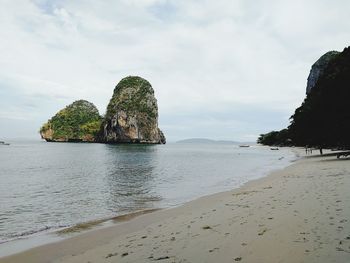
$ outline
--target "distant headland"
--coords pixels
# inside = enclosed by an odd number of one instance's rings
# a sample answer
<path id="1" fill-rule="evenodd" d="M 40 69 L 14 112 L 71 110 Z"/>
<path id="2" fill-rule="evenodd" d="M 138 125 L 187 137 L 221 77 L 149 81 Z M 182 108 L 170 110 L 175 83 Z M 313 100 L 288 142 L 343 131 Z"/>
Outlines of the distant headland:
<path id="1" fill-rule="evenodd" d="M 104 117 L 100 116 L 98 111 L 94 104 L 85 100 L 78 100 L 67 106 L 46 122 L 40 129 L 40 134 L 42 138 L 49 142 L 87 142 L 110 143 L 130 143 L 153 144 L 166 144 L 166 139 L 163 133 L 158 127 L 158 110 L 157 101 L 154 95 L 154 91 L 150 83 L 146 80 L 137 76 L 128 76 L 120 81 L 114 89 L 113 95 L 107 107 L 106 113 Z"/>

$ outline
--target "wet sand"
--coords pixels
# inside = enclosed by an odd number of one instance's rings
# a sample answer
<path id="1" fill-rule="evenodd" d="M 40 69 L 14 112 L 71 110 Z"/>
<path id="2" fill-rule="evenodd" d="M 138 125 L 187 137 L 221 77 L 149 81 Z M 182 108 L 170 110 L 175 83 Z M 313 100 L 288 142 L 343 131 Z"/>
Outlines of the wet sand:
<path id="1" fill-rule="evenodd" d="M 109 262 L 258 262 L 350 262 L 350 158 L 338 159 L 334 156 L 322 156 L 303 159 L 280 171 L 271 174 L 267 177 L 251 182 L 238 189 L 201 198 L 176 208 L 158 211 L 140 216 L 107 228 L 95 230 L 58 242 L 35 248 L 9 257 L 1 258 L 0 262 Z"/>

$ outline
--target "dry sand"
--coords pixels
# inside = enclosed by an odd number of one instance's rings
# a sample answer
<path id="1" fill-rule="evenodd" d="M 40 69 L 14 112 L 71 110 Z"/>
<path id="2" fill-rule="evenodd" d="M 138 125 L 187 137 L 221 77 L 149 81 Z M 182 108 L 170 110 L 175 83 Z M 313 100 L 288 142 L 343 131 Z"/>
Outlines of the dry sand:
<path id="1" fill-rule="evenodd" d="M 174 209 L 163 210 L 140 216 L 111 227 L 91 231 L 63 241 L 43 246 L 5 258 L 0 259 L 0 262 L 84 262 L 188 262 L 338 262 L 350 262 L 350 158 L 337 159 L 333 156 L 326 157 L 314 157 L 300 160 L 283 170 L 273 173 L 267 177 L 251 182 L 236 190 L 201 198 Z"/>

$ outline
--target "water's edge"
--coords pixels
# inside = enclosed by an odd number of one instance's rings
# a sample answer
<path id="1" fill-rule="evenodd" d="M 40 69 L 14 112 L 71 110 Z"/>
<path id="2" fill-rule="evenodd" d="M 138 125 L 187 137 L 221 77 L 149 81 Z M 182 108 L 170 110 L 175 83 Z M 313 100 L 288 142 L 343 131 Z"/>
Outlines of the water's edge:
<path id="1" fill-rule="evenodd" d="M 186 204 L 199 199 L 226 192 L 239 189 L 247 184 L 261 179 L 267 177 L 274 172 L 282 170 L 291 165 L 295 162 L 303 158 L 292 148 L 283 148 L 287 149 L 294 154 L 294 158 L 289 159 L 282 167 L 273 167 L 269 170 L 263 171 L 255 177 L 247 180 L 229 190 L 225 190 L 217 192 L 205 194 L 186 201 L 182 203 L 149 209 L 138 210 L 127 213 L 105 218 L 97 219 L 85 222 L 81 222 L 71 226 L 67 226 L 56 229 L 45 229 L 31 235 L 15 238 L 2 243 L 0 243 L 0 258 L 23 252 L 30 249 L 48 244 L 62 241 L 69 238 L 88 232 L 97 230 L 103 228 L 105 228 L 131 220 L 137 217 L 164 209 L 172 209 Z"/>

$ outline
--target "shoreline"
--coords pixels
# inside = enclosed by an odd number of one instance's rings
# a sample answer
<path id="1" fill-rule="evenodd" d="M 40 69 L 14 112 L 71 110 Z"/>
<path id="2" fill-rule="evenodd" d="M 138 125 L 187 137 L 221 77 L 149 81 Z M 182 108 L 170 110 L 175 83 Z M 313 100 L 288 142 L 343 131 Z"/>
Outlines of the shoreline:
<path id="1" fill-rule="evenodd" d="M 295 184 L 291 178 L 302 178 L 301 174 L 292 176 L 293 171 L 303 174 L 310 174 L 304 179 L 310 181 L 310 176 L 315 176 L 313 170 L 306 170 L 307 166 L 323 165 L 324 167 L 319 171 L 338 170 L 334 163 L 341 163 L 343 171 L 350 171 L 350 164 L 347 164 L 346 159 L 334 160 L 334 156 L 326 156 L 300 159 L 282 170 L 276 171 L 264 177 L 250 181 L 236 189 L 202 197 L 175 208 L 166 209 L 139 216 L 119 224 L 99 229 L 95 229 L 61 241 L 34 248 L 8 257 L 0 258 L 0 262 L 63 262 L 109 262 L 109 258 L 126 262 L 146 262 L 163 257 L 162 262 L 173 262 L 174 257 L 181 257 L 191 259 L 192 254 L 187 251 L 189 246 L 194 251 L 204 253 L 206 257 L 199 257 L 197 261 L 192 259 L 188 262 L 213 262 L 208 259 L 220 251 L 224 251 L 227 244 L 234 248 L 215 256 L 220 258 L 219 262 L 231 262 L 236 259 L 252 258 L 251 262 L 255 262 L 253 255 L 272 260 L 261 248 L 253 246 L 256 238 L 264 237 L 274 230 L 282 231 L 284 236 L 291 235 L 283 230 L 285 224 L 283 220 L 276 225 L 268 226 L 274 222 L 274 217 L 262 216 L 262 208 L 271 208 L 273 212 L 278 211 L 280 216 L 285 217 L 281 210 L 291 207 L 297 204 L 299 209 L 292 211 L 292 219 L 298 216 L 297 211 L 303 209 L 303 204 L 299 204 L 296 200 L 289 200 L 280 207 L 276 205 L 272 208 L 272 203 L 280 201 L 285 193 L 275 187 L 279 185 L 283 186 L 287 193 L 297 199 L 290 190 L 298 191 L 298 188 L 288 189 L 288 180 Z M 306 237 L 314 232 L 302 230 L 298 234 L 298 238 L 287 246 L 307 243 L 311 240 Z M 251 245 L 257 249 L 257 253 L 248 254 L 242 253 Z M 309 248 L 298 252 L 301 259 L 313 250 Z M 343 255 L 347 253 L 340 247 L 335 247 L 334 251 Z M 232 229 L 226 229 L 231 225 L 236 225 L 234 232 L 235 239 L 232 239 Z M 276 240 L 270 240 L 269 248 L 273 248 L 277 244 Z M 218 246 L 210 249 L 210 245 L 198 248 L 198 244 L 210 244 Z M 163 247 L 163 252 L 157 256 L 154 250 L 158 250 Z M 249 217 L 253 217 L 255 223 L 250 227 Z M 177 243 L 187 243 L 186 247 L 179 248 Z M 347 244 L 346 234 L 343 239 L 341 244 Z M 185 232 L 194 232 L 191 236 L 182 234 Z M 246 239 L 245 242 L 237 243 L 240 239 Z M 334 174 L 334 178 L 340 175 L 338 171 Z M 287 223 L 287 229 L 292 228 L 291 224 Z M 255 211 L 249 207 L 256 205 Z M 274 192 L 273 199 L 268 195 Z M 253 228 L 257 233 L 250 233 Z M 169 252 L 177 249 L 178 253 Z M 308 262 L 316 261 L 315 257 Z M 232 203 L 231 198 L 235 199 L 235 203 Z M 216 237 L 220 231 L 221 237 Z M 255 238 L 248 242 L 251 236 Z M 340 199 L 336 204 L 341 205 Z M 299 225 L 303 221 L 297 220 Z M 202 242 L 195 242 L 195 238 Z M 162 239 L 160 244 L 157 238 Z M 311 193 L 313 189 L 306 190 Z M 233 252 L 239 256 L 234 257 Z M 226 220 L 232 223 L 222 222 Z M 154 240 L 150 240 L 152 234 Z M 281 197 L 274 195 L 278 193 Z M 219 228 L 224 228 L 225 232 Z M 149 254 L 146 258 L 144 254 Z M 201 222 L 199 226 L 197 222 Z"/>
<path id="2" fill-rule="evenodd" d="M 28 236 L 18 237 L 20 238 L 13 239 L 0 243 L 0 248 L 5 245 L 10 251 L 6 253 L 0 250 L 0 262 L 2 258 L 18 254 L 33 249 L 37 247 L 43 246 L 54 243 L 61 242 L 67 239 L 78 236 L 82 234 L 97 230 L 114 226 L 121 223 L 130 221 L 134 218 L 157 211 L 165 209 L 172 209 L 170 208 L 155 208 L 151 209 L 147 209 L 139 210 L 107 218 L 99 219 L 94 220 L 80 223 L 67 227 L 60 228 L 47 231 L 41 231 Z"/>
<path id="3" fill-rule="evenodd" d="M 107 217 L 97 218 L 89 221 L 85 221 L 69 226 L 57 228 L 51 228 L 40 230 L 29 235 L 21 235 L 15 238 L 0 243 L 0 259 L 9 256 L 23 252 L 44 245 L 63 241 L 72 237 L 83 234 L 89 231 L 100 230 L 98 229 L 109 227 L 119 223 L 119 219 L 124 218 L 132 218 L 144 213 L 149 213 L 149 211 L 164 210 L 180 207 L 189 202 L 194 201 L 202 197 L 212 196 L 211 195 L 229 191 L 240 188 L 251 181 L 259 180 L 261 178 L 268 176 L 271 172 L 282 169 L 287 166 L 292 164 L 298 157 L 294 150 L 288 147 L 284 148 L 288 150 L 283 154 L 284 156 L 278 159 L 273 166 L 268 165 L 264 168 L 254 172 L 254 176 L 245 181 L 241 181 L 239 185 L 226 187 L 217 192 L 209 191 L 204 194 L 195 196 L 180 203 L 172 204 L 165 206 L 156 206 L 128 212 L 124 214 Z M 258 146 L 261 147 L 270 148 L 266 146 Z M 284 154 L 290 155 L 287 158 Z"/>
<path id="4" fill-rule="evenodd" d="M 111 230 L 121 227 L 121 225 L 130 223 L 133 219 L 142 220 L 142 217 L 149 214 L 152 215 L 157 212 L 163 212 L 168 214 L 170 210 L 170 214 L 176 214 L 175 210 L 193 204 L 194 206 L 196 202 L 201 202 L 201 200 L 210 199 L 220 195 L 235 192 L 240 192 L 243 188 L 247 187 L 251 184 L 257 183 L 261 180 L 268 178 L 272 174 L 286 168 L 279 169 L 273 170 L 266 175 L 255 179 L 250 180 L 239 187 L 233 189 L 199 197 L 195 199 L 173 207 L 142 210 L 109 218 L 90 221 L 76 224 L 70 227 L 64 228 L 47 233 L 38 233 L 38 236 L 42 237 L 48 234 L 53 234 L 52 240 L 42 244 L 32 246 L 27 249 L 12 253 L 4 256 L 0 256 L 0 263 L 9 259 L 9 262 L 16 262 L 17 258 L 15 261 L 11 261 L 12 257 L 16 258 L 18 255 L 30 253 L 30 255 L 32 251 L 44 249 L 48 247 L 59 245 L 62 243 L 68 242 L 72 239 L 79 241 L 80 237 L 89 239 L 94 236 L 94 233 Z M 287 167 L 291 166 L 295 162 L 299 160 L 296 155 L 296 159 L 291 161 Z M 48 262 L 46 261 L 39 261 L 42 259 L 35 258 L 33 262 Z M 16 242 L 17 240 L 11 240 L 10 242 Z M 109 224 L 104 227 L 103 223 Z M 22 239 L 32 239 L 30 237 Z M 119 217 L 123 220 L 118 221 Z M 26 262 L 32 262 L 31 260 Z M 1 244 L 6 244 L 6 242 Z"/>

